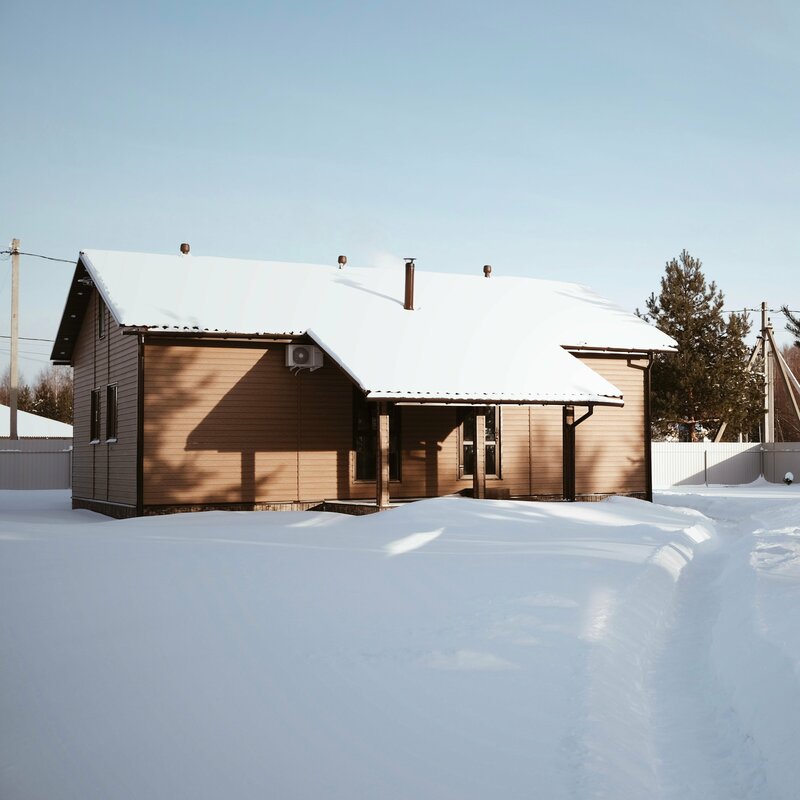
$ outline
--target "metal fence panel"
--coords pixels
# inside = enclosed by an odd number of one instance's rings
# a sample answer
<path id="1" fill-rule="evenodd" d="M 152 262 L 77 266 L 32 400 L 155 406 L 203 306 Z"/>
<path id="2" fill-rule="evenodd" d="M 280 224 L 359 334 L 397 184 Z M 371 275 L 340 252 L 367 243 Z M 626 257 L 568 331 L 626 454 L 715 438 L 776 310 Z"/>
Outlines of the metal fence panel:
<path id="1" fill-rule="evenodd" d="M 63 489 L 71 487 L 72 456 L 72 439 L 28 439 L 12 440 L 5 438 L 0 440 L 0 489 Z"/>
<path id="2" fill-rule="evenodd" d="M 777 483 L 782 482 L 787 472 L 792 472 L 795 481 L 800 481 L 800 443 L 766 443 L 763 445 L 764 451 L 764 475 L 768 481 Z"/>
<path id="3" fill-rule="evenodd" d="M 688 443 L 654 442 L 652 446 L 653 486 L 658 489 L 676 485 L 727 484 L 745 484 L 754 481 L 761 475 L 766 458 L 759 443 L 710 443 L 704 442 Z"/>

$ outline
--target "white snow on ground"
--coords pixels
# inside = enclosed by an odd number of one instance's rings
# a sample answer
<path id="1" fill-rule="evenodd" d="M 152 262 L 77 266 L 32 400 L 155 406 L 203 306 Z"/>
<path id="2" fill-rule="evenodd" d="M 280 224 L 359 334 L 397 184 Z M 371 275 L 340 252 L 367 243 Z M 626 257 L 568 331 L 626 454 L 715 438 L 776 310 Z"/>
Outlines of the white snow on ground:
<path id="1" fill-rule="evenodd" d="M 592 798 L 792 798 L 799 787 L 800 682 L 800 492 L 794 487 L 759 485 L 735 489 L 683 489 L 659 495 L 657 505 L 620 498 L 597 504 L 549 504 L 441 498 L 362 518 L 318 513 L 210 513 L 118 521 L 70 509 L 64 492 L 0 492 L 0 796 L 4 798 Z"/>

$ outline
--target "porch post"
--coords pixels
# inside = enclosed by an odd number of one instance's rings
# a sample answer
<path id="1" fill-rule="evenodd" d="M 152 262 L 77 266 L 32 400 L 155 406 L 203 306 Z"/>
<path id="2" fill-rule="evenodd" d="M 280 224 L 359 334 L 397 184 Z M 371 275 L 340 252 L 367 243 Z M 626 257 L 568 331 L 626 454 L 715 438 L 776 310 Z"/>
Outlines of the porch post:
<path id="1" fill-rule="evenodd" d="M 562 442 L 563 474 L 563 499 L 569 501 L 575 501 L 576 497 L 576 446 L 575 429 L 583 422 L 592 416 L 594 411 L 594 406 L 590 405 L 585 414 L 576 420 L 574 406 L 568 405 L 563 407 L 562 421 L 563 425 Z"/>
<path id="2" fill-rule="evenodd" d="M 485 444 L 486 432 L 486 409 L 483 407 L 476 407 L 475 414 L 474 455 L 473 486 L 473 497 L 479 499 L 485 498 L 486 473 L 486 448 Z"/>
<path id="3" fill-rule="evenodd" d="M 389 507 L 389 414 L 386 402 L 378 402 L 377 428 L 376 467 L 376 502 L 379 509 Z"/>
<path id="4" fill-rule="evenodd" d="M 564 406 L 562 412 L 562 449 L 563 469 L 562 490 L 563 500 L 574 501 L 576 494 L 575 467 L 575 413 L 574 406 Z"/>

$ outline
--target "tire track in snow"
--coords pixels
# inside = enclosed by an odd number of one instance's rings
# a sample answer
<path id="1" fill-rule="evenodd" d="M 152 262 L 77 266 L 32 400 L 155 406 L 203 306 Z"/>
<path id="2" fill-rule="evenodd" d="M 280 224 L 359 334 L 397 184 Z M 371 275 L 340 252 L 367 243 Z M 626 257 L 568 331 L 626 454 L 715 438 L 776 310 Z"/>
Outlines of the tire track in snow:
<path id="1" fill-rule="evenodd" d="M 616 607 L 590 659 L 583 729 L 572 748 L 584 759 L 572 789 L 573 796 L 639 800 L 646 797 L 656 800 L 775 800 L 766 776 L 764 758 L 746 725 L 742 724 L 733 699 L 716 673 L 712 645 L 721 606 L 727 600 L 719 585 L 728 561 L 728 547 L 721 541 L 702 543 L 705 532 L 714 527 L 712 520 L 694 517 L 698 523 L 684 531 L 693 544 L 676 542 L 659 548 L 646 571 L 616 601 Z M 727 531 L 724 536 L 729 541 L 735 536 Z"/>
<path id="2" fill-rule="evenodd" d="M 582 761 L 572 793 L 575 798 L 597 797 L 618 800 L 635 800 L 658 797 L 657 751 L 653 733 L 653 714 L 652 699 L 648 690 L 648 677 L 664 645 L 667 621 L 673 605 L 677 578 L 692 556 L 692 550 L 673 543 L 659 548 L 641 574 L 615 602 L 602 636 L 598 637 L 589 660 L 585 704 L 586 718 L 579 738 Z"/>
<path id="3" fill-rule="evenodd" d="M 765 800 L 773 797 L 767 784 L 763 756 L 752 736 L 743 724 L 715 669 L 712 651 L 714 631 L 725 598 L 719 583 L 728 561 L 723 543 L 732 533 L 722 530 L 722 542 L 717 547 L 701 550 L 681 574 L 662 652 L 648 678 L 648 690 L 652 698 L 653 741 L 657 757 L 658 796 L 664 800 Z"/>

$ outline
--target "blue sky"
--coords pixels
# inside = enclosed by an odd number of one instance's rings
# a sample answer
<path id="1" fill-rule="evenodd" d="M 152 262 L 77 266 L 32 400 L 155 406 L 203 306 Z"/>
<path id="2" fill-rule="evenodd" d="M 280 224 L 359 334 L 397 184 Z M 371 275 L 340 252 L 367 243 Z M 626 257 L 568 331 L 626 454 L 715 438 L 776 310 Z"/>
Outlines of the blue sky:
<path id="1" fill-rule="evenodd" d="M 334 263 L 341 252 L 358 265 L 416 255 L 419 270 L 474 271 L 491 262 L 496 274 L 520 274 L 585 282 L 627 308 L 641 307 L 658 285 L 665 261 L 687 248 L 725 292 L 729 307 L 799 305 L 800 53 L 800 5 L 789 0 L 705 2 L 438 3 L 202 2 L 66 3 L 2 0 L 0 21 L 5 34 L 0 56 L 0 146 L 4 187 L 0 200 L 0 243 L 21 238 L 23 250 L 72 259 L 83 247 L 172 253 L 186 240 L 197 254 Z M 70 265 L 23 259 L 21 335 L 53 337 L 71 274 Z M 8 263 L 0 261 L 0 333 L 8 333 L 10 296 Z M 21 368 L 30 379 L 46 361 L 28 354 Z M 0 365 L 8 348 L 0 338 Z M 29 354 L 47 348 L 28 343 Z"/>

